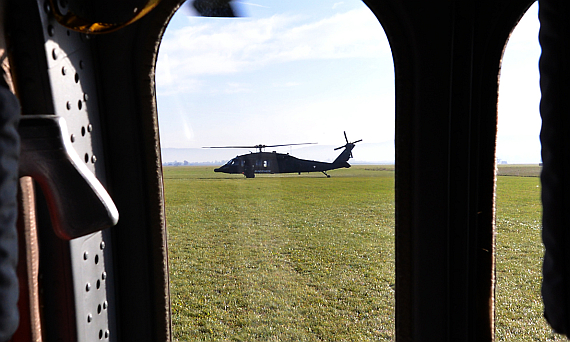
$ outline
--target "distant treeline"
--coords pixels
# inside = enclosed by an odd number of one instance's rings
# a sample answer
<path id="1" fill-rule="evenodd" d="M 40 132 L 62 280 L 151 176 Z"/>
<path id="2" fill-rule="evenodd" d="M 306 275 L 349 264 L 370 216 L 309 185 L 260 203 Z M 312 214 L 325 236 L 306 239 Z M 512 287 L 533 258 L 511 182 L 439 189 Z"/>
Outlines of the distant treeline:
<path id="1" fill-rule="evenodd" d="M 164 166 L 213 166 L 226 164 L 227 160 L 226 161 L 222 161 L 204 162 L 192 162 L 184 161 L 164 162 L 161 164 Z"/>

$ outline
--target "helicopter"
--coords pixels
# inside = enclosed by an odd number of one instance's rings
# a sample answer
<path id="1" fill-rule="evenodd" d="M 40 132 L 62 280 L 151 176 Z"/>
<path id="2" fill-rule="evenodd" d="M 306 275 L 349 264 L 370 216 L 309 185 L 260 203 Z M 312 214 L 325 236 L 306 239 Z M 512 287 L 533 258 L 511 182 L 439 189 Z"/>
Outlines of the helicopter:
<path id="1" fill-rule="evenodd" d="M 330 179 L 330 175 L 325 171 L 342 168 L 348 168 L 352 166 L 347 161 L 353 157 L 352 150 L 358 142 L 362 141 L 362 139 L 350 142 L 347 137 L 346 132 L 344 132 L 346 144 L 333 150 L 344 149 L 336 159 L 332 163 L 301 159 L 292 156 L 288 154 L 274 152 L 264 152 L 263 149 L 270 147 L 315 144 L 313 143 L 284 144 L 276 145 L 266 145 L 260 144 L 252 146 L 234 146 L 212 147 L 203 147 L 206 148 L 256 148 L 258 152 L 243 155 L 239 155 L 229 161 L 224 165 L 213 170 L 219 172 L 233 174 L 242 174 L 247 178 L 254 178 L 256 174 L 296 173 L 300 174 L 303 172 L 321 172 Z"/>

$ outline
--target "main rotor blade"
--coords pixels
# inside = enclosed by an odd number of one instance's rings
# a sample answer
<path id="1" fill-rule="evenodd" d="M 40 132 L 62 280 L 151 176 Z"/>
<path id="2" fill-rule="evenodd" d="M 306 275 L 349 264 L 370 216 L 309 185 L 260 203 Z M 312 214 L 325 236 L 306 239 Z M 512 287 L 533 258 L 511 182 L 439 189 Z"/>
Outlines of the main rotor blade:
<path id="1" fill-rule="evenodd" d="M 319 143 L 295 143 L 293 144 L 287 144 L 271 145 L 263 145 L 263 147 L 274 147 L 287 146 L 300 145 L 317 144 Z"/>
<path id="2" fill-rule="evenodd" d="M 258 146 L 212 146 L 210 147 L 201 147 L 204 148 L 255 148 Z"/>
<path id="3" fill-rule="evenodd" d="M 269 145 L 265 145 L 261 144 L 249 146 L 219 146 L 201 147 L 204 148 L 256 148 L 261 149 L 259 148 L 274 147 L 287 146 L 300 145 L 317 144 L 319 143 L 296 143 L 294 144 L 287 144 Z"/>
<path id="4" fill-rule="evenodd" d="M 349 142 L 347 138 L 346 131 L 342 131 L 344 132 L 344 135 L 347 145 Z"/>
<path id="5" fill-rule="evenodd" d="M 194 0 L 191 4 L 200 16 L 207 17 L 238 17 L 242 16 L 239 10 L 236 10 L 235 4 L 232 4 L 232 0 Z M 186 6 L 190 6 L 190 2 L 186 2 L 189 4 Z"/>
<path id="6" fill-rule="evenodd" d="M 357 143 L 362 141 L 362 139 L 360 139 L 358 140 L 353 142 L 353 144 Z"/>

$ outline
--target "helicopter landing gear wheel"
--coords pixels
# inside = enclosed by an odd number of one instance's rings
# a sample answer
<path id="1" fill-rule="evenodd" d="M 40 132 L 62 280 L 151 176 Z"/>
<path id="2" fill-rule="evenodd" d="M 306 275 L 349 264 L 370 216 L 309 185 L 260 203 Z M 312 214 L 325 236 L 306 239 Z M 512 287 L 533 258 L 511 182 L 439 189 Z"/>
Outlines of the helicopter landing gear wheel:
<path id="1" fill-rule="evenodd" d="M 326 175 L 327 178 L 331 178 L 329 177 L 331 176 L 324 171 L 321 172 L 325 175 Z"/>

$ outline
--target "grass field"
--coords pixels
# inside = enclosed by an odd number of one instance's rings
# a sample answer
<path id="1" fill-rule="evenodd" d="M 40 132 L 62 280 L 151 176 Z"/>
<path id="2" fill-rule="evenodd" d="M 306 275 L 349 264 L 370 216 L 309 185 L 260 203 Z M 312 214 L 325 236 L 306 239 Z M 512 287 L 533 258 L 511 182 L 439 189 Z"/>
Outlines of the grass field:
<path id="1" fill-rule="evenodd" d="M 238 175 L 215 174 L 210 167 L 172 167 L 164 169 L 169 245 L 173 330 L 176 341 L 392 341 L 394 332 L 394 174 L 391 166 L 359 166 L 349 169 L 332 171 L 329 180 L 320 174 L 258 176 L 254 180 Z M 553 336 L 543 319 L 539 292 L 541 259 L 539 190 L 537 177 L 498 177 L 497 250 L 497 341 L 553 340 Z M 533 176 L 529 170 L 518 170 L 528 176 Z"/>
<path id="2" fill-rule="evenodd" d="M 541 215 L 542 211 L 540 197 L 540 167 L 535 165 L 516 166 L 512 165 L 505 166 L 501 165 L 498 170 L 497 190 L 496 241 L 496 273 L 497 277 L 496 294 L 496 335 L 498 341 L 566 341 L 566 339 L 552 333 L 550 328 L 542 316 L 543 306 L 540 294 L 543 248 L 541 240 Z"/>

